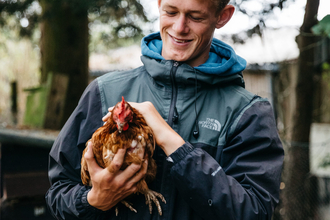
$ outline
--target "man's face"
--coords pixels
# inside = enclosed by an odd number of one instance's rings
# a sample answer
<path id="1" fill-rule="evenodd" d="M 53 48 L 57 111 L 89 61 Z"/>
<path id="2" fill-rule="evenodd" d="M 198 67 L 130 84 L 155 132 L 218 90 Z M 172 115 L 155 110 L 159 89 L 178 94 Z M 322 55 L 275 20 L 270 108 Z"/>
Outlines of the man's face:
<path id="1" fill-rule="evenodd" d="M 204 63 L 208 59 L 210 46 L 212 41 L 213 35 L 215 28 L 220 28 L 219 23 L 220 15 L 216 16 L 216 9 L 211 0 L 159 0 L 160 24 L 160 31 L 163 43 L 162 55 L 165 59 L 170 60 L 183 61 L 192 66 L 198 66 Z"/>

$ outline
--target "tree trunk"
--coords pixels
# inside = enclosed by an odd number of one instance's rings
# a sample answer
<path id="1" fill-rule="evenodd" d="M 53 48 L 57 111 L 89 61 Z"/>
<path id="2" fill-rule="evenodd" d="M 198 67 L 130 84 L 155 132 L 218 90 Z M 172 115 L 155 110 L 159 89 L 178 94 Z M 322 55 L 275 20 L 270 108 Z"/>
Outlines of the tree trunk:
<path id="1" fill-rule="evenodd" d="M 313 116 L 314 79 L 316 71 L 314 64 L 314 46 L 317 39 L 311 32 L 311 27 L 317 23 L 317 17 L 319 0 L 307 0 L 303 25 L 301 27 L 301 31 L 296 40 L 300 51 L 298 62 L 298 76 L 296 90 L 296 109 L 293 121 L 292 141 L 287 153 L 287 162 L 285 165 L 285 188 L 283 201 L 284 205 L 285 215 L 284 219 L 297 219 L 301 220 L 308 219 L 313 219 L 315 214 L 316 194 L 317 196 L 316 188 L 317 184 L 315 178 L 310 175 L 309 152 L 309 146 L 310 128 Z"/>
<path id="2" fill-rule="evenodd" d="M 79 5 L 74 6 L 70 1 L 56 0 L 40 0 L 43 12 L 42 17 L 40 49 L 41 47 L 41 83 L 46 83 L 49 76 L 52 76 L 50 89 L 47 104 L 44 123 L 44 128 L 55 129 L 60 129 L 68 118 L 76 106 L 80 97 L 88 83 L 88 45 L 89 41 L 87 8 Z"/>

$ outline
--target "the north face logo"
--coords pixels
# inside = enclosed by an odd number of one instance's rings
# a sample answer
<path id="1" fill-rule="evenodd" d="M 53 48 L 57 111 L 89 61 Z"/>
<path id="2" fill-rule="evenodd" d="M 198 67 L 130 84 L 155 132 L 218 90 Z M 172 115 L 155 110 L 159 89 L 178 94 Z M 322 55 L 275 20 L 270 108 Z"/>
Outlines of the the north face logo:
<path id="1" fill-rule="evenodd" d="M 221 125 L 219 121 L 215 119 L 207 118 L 206 121 L 199 121 L 199 125 L 200 124 L 202 128 L 205 128 L 217 131 L 220 131 L 221 127 Z"/>

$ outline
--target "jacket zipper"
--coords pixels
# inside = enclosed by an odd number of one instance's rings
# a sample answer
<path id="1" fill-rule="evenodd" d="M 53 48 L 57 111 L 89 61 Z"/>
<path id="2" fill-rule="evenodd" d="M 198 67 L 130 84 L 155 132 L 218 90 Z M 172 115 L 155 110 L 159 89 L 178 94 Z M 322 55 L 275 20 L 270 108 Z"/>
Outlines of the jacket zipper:
<path id="1" fill-rule="evenodd" d="M 174 61 L 170 74 L 172 86 L 172 91 L 171 102 L 170 107 L 168 120 L 168 124 L 172 127 L 173 123 L 176 123 L 178 120 L 178 113 L 176 108 L 177 94 L 177 90 L 178 90 L 176 82 L 175 77 L 179 64 L 179 62 Z"/>

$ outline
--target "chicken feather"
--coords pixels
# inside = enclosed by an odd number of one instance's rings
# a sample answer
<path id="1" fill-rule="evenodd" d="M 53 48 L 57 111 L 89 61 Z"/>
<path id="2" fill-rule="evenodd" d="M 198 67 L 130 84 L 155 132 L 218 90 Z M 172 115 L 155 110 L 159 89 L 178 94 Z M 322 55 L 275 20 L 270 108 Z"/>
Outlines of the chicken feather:
<path id="1" fill-rule="evenodd" d="M 122 101 L 117 103 L 113 109 L 111 115 L 103 126 L 96 130 L 89 141 L 91 141 L 93 145 L 93 150 L 94 156 L 98 165 L 103 168 L 107 168 L 110 172 L 114 172 L 110 165 L 114 157 L 118 150 L 124 148 L 126 151 L 124 161 L 120 169 L 123 170 L 131 164 L 142 164 L 145 158 L 148 160 L 147 172 L 144 178 L 137 183 L 137 189 L 136 193 L 144 194 L 146 199 L 146 203 L 149 207 L 150 214 L 152 211 L 152 200 L 157 207 L 159 215 L 162 215 L 162 210 L 157 197 L 166 204 L 166 200 L 160 193 L 153 191 L 148 188 L 147 182 L 152 181 L 155 177 L 157 169 L 156 162 L 152 157 L 155 149 L 155 139 L 152 131 L 141 114 L 127 103 L 122 96 Z M 82 155 L 81 166 L 81 178 L 84 185 L 92 185 L 86 161 Z M 123 200 L 121 202 L 131 210 L 137 212 L 129 203 Z M 139 155 L 144 149 L 144 159 L 140 159 Z M 87 152 L 87 146 L 83 153 L 83 155 Z M 116 208 L 116 214 L 118 214 L 118 210 Z"/>

